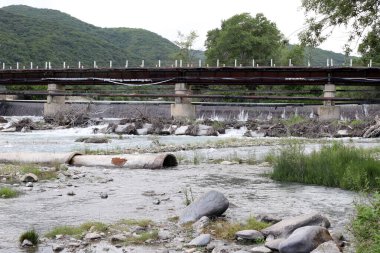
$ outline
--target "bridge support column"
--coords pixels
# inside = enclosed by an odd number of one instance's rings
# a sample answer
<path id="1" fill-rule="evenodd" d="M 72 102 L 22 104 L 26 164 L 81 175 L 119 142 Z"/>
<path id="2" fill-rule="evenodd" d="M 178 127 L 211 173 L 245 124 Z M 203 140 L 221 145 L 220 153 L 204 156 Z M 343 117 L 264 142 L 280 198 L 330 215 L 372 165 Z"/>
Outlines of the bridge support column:
<path id="1" fill-rule="evenodd" d="M 175 99 L 175 104 L 171 104 L 171 116 L 175 119 L 195 119 L 196 117 L 196 113 L 195 106 L 191 104 L 191 99 L 189 98 L 177 97 Z M 176 83 L 175 86 L 175 94 L 178 95 L 189 95 L 191 94 L 191 90 L 186 83 Z"/>
<path id="2" fill-rule="evenodd" d="M 53 116 L 61 110 L 64 109 L 65 101 L 65 96 L 59 96 L 55 94 L 60 93 L 64 93 L 65 91 L 65 87 L 64 85 L 54 84 L 48 84 L 48 91 L 49 95 L 47 97 L 47 101 L 44 105 L 44 115 L 45 117 L 49 117 Z"/>
<path id="3" fill-rule="evenodd" d="M 335 105 L 334 101 L 330 100 L 324 100 L 324 105 L 319 107 L 318 110 L 319 119 L 322 120 L 335 120 L 340 118 L 340 107 L 336 106 Z M 334 98 L 336 93 L 336 88 L 334 84 L 327 83 L 329 84 L 325 84 L 324 93 L 324 98 Z"/>

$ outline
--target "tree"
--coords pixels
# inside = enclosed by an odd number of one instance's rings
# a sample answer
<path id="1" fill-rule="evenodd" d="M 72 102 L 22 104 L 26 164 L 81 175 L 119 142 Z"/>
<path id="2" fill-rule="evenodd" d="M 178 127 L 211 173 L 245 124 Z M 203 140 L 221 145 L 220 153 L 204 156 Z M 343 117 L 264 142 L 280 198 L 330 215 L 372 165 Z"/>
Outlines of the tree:
<path id="1" fill-rule="evenodd" d="M 178 32 L 178 40 L 173 42 L 179 47 L 179 50 L 175 56 L 177 58 L 184 61 L 185 64 L 192 64 L 194 57 L 195 53 L 192 47 L 193 47 L 194 41 L 198 38 L 198 34 L 194 31 L 192 31 L 187 35 L 184 34 L 179 31 Z"/>
<path id="2" fill-rule="evenodd" d="M 302 0 L 302 6 L 306 11 L 308 15 L 307 23 L 309 27 L 299 35 L 300 39 L 303 43 L 312 47 L 315 47 L 322 43 L 332 32 L 336 26 L 345 26 L 350 33 L 350 35 L 345 48 L 346 53 L 351 52 L 351 44 L 357 39 L 363 38 L 363 41 L 359 47 L 359 52 L 366 56 L 372 54 L 374 50 L 380 50 L 379 43 L 380 14 L 379 16 L 380 0 L 320 0 Z"/>
<path id="3" fill-rule="evenodd" d="M 235 59 L 238 60 L 239 64 L 247 65 L 251 65 L 253 59 L 260 64 L 267 64 L 271 58 L 277 57 L 283 42 L 283 37 L 279 30 L 277 29 L 276 24 L 270 21 L 262 14 L 257 14 L 254 18 L 247 13 L 243 13 L 234 16 L 226 20 L 222 21 L 221 28 L 217 28 L 212 30 L 207 33 L 207 38 L 205 43 L 206 49 L 205 55 L 206 55 L 208 64 L 215 64 L 219 58 L 221 64 L 232 65 Z"/>

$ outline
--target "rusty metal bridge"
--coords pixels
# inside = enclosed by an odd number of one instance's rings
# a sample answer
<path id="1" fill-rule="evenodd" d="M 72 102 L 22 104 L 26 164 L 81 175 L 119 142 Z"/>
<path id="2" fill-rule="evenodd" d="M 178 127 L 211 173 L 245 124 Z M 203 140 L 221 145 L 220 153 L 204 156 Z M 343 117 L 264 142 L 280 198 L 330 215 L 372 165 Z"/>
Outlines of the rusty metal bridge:
<path id="1" fill-rule="evenodd" d="M 225 67 L 211 68 L 131 68 L 51 69 L 16 69 L 0 70 L 0 99 L 10 95 L 24 96 L 31 98 L 35 96 L 47 96 L 48 104 L 53 97 L 76 96 L 87 96 L 98 99 L 102 98 L 135 99 L 143 97 L 150 99 L 163 98 L 177 104 L 189 104 L 193 100 L 204 101 L 220 101 L 233 100 L 253 102 L 262 101 L 305 101 L 318 104 L 333 105 L 337 103 L 370 103 L 380 104 L 380 98 L 373 87 L 380 87 L 380 68 L 328 67 Z M 53 84 L 52 88 L 30 89 L 28 87 Z M 296 89 L 301 86 L 312 87 L 309 89 Z M 350 92 L 351 96 L 345 96 L 346 92 Z M 285 86 L 280 89 L 276 89 L 277 86 Z"/>

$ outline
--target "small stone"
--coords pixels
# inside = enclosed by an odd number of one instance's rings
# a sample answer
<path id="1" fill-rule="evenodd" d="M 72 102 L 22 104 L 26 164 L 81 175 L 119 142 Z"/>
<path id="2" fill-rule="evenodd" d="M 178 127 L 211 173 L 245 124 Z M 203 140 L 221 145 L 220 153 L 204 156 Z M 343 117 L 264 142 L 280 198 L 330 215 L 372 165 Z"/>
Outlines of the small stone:
<path id="1" fill-rule="evenodd" d="M 76 180 L 80 178 L 78 175 L 74 175 L 73 174 L 72 179 Z"/>
<path id="2" fill-rule="evenodd" d="M 255 247 L 249 250 L 251 251 L 248 252 L 255 253 L 269 253 L 273 252 L 272 250 L 264 246 L 258 246 L 260 247 Z"/>
<path id="3" fill-rule="evenodd" d="M 202 233 L 203 229 L 210 223 L 210 219 L 206 216 L 204 216 L 201 218 L 196 222 L 192 225 L 193 229 L 198 233 Z"/>
<path id="4" fill-rule="evenodd" d="M 236 232 L 235 236 L 238 238 L 244 239 L 247 240 L 252 240 L 256 241 L 263 240 L 264 238 L 263 234 L 261 232 L 254 230 L 244 230 Z"/>
<path id="5" fill-rule="evenodd" d="M 323 243 L 319 245 L 316 249 L 315 249 L 310 253 L 338 253 L 342 252 L 340 250 L 334 241 L 330 241 Z"/>
<path id="6" fill-rule="evenodd" d="M 21 247 L 30 247 L 34 246 L 33 243 L 26 239 L 24 239 L 21 245 Z"/>
<path id="7" fill-rule="evenodd" d="M 108 194 L 106 193 L 102 193 L 104 192 L 100 193 L 100 197 L 103 199 L 107 199 L 108 198 Z"/>
<path id="8" fill-rule="evenodd" d="M 191 241 L 190 242 L 188 245 L 190 246 L 194 246 L 199 247 L 206 246 L 211 240 L 211 235 L 209 234 L 201 234 L 201 235 L 195 238 Z"/>
<path id="9" fill-rule="evenodd" d="M 32 182 L 28 182 L 27 184 L 26 182 L 26 187 L 33 187 L 33 183 Z"/>
<path id="10" fill-rule="evenodd" d="M 67 245 L 70 247 L 79 247 L 82 245 L 80 243 L 76 242 L 72 242 Z"/>
<path id="11" fill-rule="evenodd" d="M 54 237 L 58 240 L 62 239 L 65 237 L 61 234 L 57 235 Z"/>
<path id="12" fill-rule="evenodd" d="M 169 231 L 160 230 L 158 234 L 159 239 L 163 240 L 167 240 L 171 238 L 171 235 Z"/>
<path id="13" fill-rule="evenodd" d="M 101 238 L 101 235 L 97 233 L 89 233 L 85 235 L 85 239 L 88 240 L 96 240 Z"/>
<path id="14" fill-rule="evenodd" d="M 118 234 L 111 236 L 110 241 L 113 242 L 121 242 L 126 240 L 128 238 L 123 234 Z"/>
<path id="15" fill-rule="evenodd" d="M 195 248 L 191 248 L 186 250 L 185 249 L 185 253 L 192 253 L 196 252 L 197 249 Z"/>
<path id="16" fill-rule="evenodd" d="M 54 244 L 53 243 L 52 248 L 54 252 L 59 252 L 63 250 L 64 250 L 64 246 L 59 244 Z"/>
<path id="17" fill-rule="evenodd" d="M 68 196 L 72 196 L 76 195 L 73 191 L 69 191 L 67 194 Z"/>
<path id="18" fill-rule="evenodd" d="M 155 199 L 153 202 L 154 205 L 158 205 L 162 202 L 158 199 Z"/>
<path id="19" fill-rule="evenodd" d="M 227 161 L 223 161 L 219 164 L 224 165 L 231 165 L 238 164 L 238 162 Z"/>

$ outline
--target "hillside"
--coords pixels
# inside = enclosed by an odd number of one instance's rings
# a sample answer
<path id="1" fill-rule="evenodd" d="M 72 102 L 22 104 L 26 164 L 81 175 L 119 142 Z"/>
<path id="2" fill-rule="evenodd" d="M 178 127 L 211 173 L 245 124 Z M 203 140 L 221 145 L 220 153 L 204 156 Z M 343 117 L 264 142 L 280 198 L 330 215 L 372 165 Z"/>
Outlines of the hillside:
<path id="1" fill-rule="evenodd" d="M 168 60 L 177 49 L 176 45 L 159 35 L 143 29 L 121 28 L 99 28 L 81 21 L 59 11 L 46 9 L 38 9 L 21 5 L 4 7 L 0 9 L 0 62 L 13 63 L 18 62 L 22 65 L 28 65 L 31 60 L 37 65 L 43 66 L 45 61 L 50 61 L 54 65 L 61 65 L 63 61 L 72 66 L 77 66 L 79 60 L 86 66 L 92 66 L 95 59 L 99 66 L 107 66 L 112 59 L 114 66 L 123 66 L 128 58 L 130 66 L 139 66 L 143 58 L 147 65 L 154 65 L 159 60 Z"/>
<path id="2" fill-rule="evenodd" d="M 129 66 L 139 66 L 144 59 L 146 66 L 155 66 L 160 59 L 165 65 L 171 65 L 173 55 L 179 50 L 175 44 L 159 35 L 143 29 L 125 28 L 101 28 L 88 24 L 69 15 L 55 10 L 34 8 L 23 5 L 14 5 L 0 9 L 0 63 L 4 62 L 8 65 L 14 65 L 19 61 L 21 66 L 29 66 L 29 62 L 33 61 L 35 66 L 44 66 L 46 61 L 50 61 L 53 66 L 61 66 L 64 60 L 68 66 L 77 67 L 80 60 L 85 67 L 92 67 L 95 59 L 99 66 L 108 66 L 111 59 L 114 67 L 121 67 L 125 65 L 125 61 L 129 60 Z M 344 55 L 319 49 L 312 49 L 311 66 L 325 66 L 327 58 L 333 58 L 335 66 L 343 64 L 345 59 Z M 194 59 L 205 59 L 204 52 L 196 50 Z M 305 51 L 305 59 L 309 54 Z"/>

